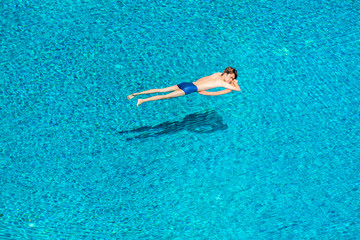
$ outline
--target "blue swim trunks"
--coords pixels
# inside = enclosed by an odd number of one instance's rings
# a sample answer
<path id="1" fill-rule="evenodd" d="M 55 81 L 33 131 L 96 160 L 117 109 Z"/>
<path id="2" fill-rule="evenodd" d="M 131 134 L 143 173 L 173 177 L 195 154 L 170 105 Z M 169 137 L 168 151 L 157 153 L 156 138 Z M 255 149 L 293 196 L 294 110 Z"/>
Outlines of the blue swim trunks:
<path id="1" fill-rule="evenodd" d="M 191 82 L 185 82 L 181 83 L 177 85 L 180 89 L 184 91 L 186 95 L 194 92 L 197 92 L 198 90 L 197 86 L 195 85 Z"/>

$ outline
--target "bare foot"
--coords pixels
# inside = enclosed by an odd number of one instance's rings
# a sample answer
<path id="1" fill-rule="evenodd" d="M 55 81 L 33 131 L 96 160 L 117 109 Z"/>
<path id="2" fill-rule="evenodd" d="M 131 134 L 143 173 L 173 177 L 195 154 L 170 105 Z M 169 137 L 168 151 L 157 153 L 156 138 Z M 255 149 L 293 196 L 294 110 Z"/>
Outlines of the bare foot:
<path id="1" fill-rule="evenodd" d="M 144 102 L 143 99 L 138 99 L 137 103 L 137 107 Z"/>
<path id="2" fill-rule="evenodd" d="M 127 99 L 130 100 L 135 97 L 134 94 L 131 94 L 127 96 Z"/>

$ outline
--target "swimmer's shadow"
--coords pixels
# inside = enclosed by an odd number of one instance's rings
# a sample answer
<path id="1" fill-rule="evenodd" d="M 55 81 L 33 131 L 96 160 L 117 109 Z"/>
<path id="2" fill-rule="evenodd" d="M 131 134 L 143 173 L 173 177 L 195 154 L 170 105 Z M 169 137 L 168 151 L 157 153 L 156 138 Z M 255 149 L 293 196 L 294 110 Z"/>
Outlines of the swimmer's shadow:
<path id="1" fill-rule="evenodd" d="M 166 134 L 173 134 L 184 130 L 197 133 L 209 133 L 221 130 L 224 130 L 228 128 L 227 124 L 224 124 L 221 116 L 213 110 L 210 111 L 197 113 L 187 115 L 182 121 L 166 122 L 159 124 L 155 126 L 146 126 L 130 130 L 124 131 L 120 131 L 121 134 L 128 133 L 140 133 L 139 135 L 132 137 L 126 139 L 126 140 L 141 139 L 160 136 Z"/>

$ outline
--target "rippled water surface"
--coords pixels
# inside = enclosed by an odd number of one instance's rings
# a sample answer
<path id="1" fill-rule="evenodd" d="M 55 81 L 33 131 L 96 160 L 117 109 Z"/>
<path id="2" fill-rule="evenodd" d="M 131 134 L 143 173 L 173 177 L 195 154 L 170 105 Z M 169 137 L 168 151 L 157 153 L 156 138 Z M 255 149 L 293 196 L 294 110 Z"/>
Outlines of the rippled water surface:
<path id="1" fill-rule="evenodd" d="M 360 5 L 358 1 L 343 0 L 317 1 L 210 1 L 96 1 L 92 0 L 64 1 L 14 1 L 0 2 L 0 124 L 0 239 L 356 239 L 360 234 L 359 168 L 360 40 Z M 136 109 L 136 99 L 129 101 L 125 98 L 129 93 L 170 86 L 221 71 L 228 66 L 236 67 L 242 92 L 213 97 L 193 94 L 174 99 L 145 103 Z"/>

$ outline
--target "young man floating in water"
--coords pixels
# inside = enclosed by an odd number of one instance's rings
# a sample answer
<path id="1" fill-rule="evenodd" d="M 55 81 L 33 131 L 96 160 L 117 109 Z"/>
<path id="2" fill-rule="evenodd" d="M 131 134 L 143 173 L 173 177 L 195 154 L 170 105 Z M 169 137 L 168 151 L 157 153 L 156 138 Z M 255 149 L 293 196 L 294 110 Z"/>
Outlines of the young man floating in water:
<path id="1" fill-rule="evenodd" d="M 147 98 L 143 99 L 138 99 L 137 103 L 137 107 L 144 102 L 173 98 L 189 94 L 193 92 L 198 92 L 199 94 L 212 96 L 225 94 L 231 92 L 232 90 L 237 91 L 241 91 L 241 90 L 236 79 L 237 77 L 237 70 L 231 67 L 227 67 L 223 73 L 215 73 L 209 76 L 204 77 L 194 82 L 184 82 L 170 87 L 159 89 L 153 89 L 137 93 L 130 94 L 127 98 L 130 100 L 136 96 L 144 94 L 172 92 L 166 95 L 160 95 Z M 226 88 L 225 90 L 214 92 L 205 91 L 211 89 L 221 87 Z"/>

